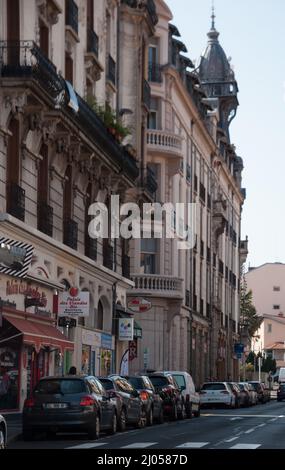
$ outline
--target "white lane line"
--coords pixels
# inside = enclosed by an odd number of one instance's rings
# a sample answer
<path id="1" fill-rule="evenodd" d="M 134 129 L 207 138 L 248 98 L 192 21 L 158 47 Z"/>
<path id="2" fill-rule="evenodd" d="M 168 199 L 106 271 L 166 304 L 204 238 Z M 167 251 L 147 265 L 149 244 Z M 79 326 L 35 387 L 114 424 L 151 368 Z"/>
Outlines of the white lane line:
<path id="1" fill-rule="evenodd" d="M 278 418 L 272 418 L 274 419 L 270 419 L 269 422 L 272 422 L 277 421 Z"/>
<path id="2" fill-rule="evenodd" d="M 251 428 L 253 429 L 250 429 L 246 431 L 245 430 L 245 434 L 249 434 L 255 431 L 255 428 Z"/>
<path id="3" fill-rule="evenodd" d="M 210 443 L 208 442 L 187 442 L 183 444 L 175 447 L 176 448 L 189 448 L 196 449 L 204 447 Z"/>
<path id="4" fill-rule="evenodd" d="M 147 448 L 155 445 L 159 443 L 155 442 L 138 442 L 125 446 L 121 447 L 121 449 L 130 449 L 135 448 L 133 449 L 140 448 Z"/>
<path id="5" fill-rule="evenodd" d="M 284 415 L 280 415 L 280 416 L 277 417 L 279 418 L 284 418 L 285 416 Z"/>
<path id="6" fill-rule="evenodd" d="M 102 442 L 100 443 L 89 443 L 81 444 L 74 446 L 68 447 L 65 449 L 90 449 L 95 448 L 106 445 L 108 443 Z"/>
<path id="7" fill-rule="evenodd" d="M 241 420 L 244 418 L 240 417 L 236 417 L 229 419 L 232 421 Z"/>
<path id="8" fill-rule="evenodd" d="M 238 437 L 234 437 L 230 439 L 223 441 L 229 443 L 234 441 L 240 438 Z"/>
<path id="9" fill-rule="evenodd" d="M 261 447 L 261 444 L 247 444 L 239 443 L 241 444 L 237 444 L 231 447 L 230 449 L 237 449 L 235 450 L 242 449 L 249 449 L 247 450 L 253 449 L 253 450 L 258 448 Z"/>
<path id="10" fill-rule="evenodd" d="M 257 426 L 259 428 L 266 426 L 266 423 L 263 423 Z"/>

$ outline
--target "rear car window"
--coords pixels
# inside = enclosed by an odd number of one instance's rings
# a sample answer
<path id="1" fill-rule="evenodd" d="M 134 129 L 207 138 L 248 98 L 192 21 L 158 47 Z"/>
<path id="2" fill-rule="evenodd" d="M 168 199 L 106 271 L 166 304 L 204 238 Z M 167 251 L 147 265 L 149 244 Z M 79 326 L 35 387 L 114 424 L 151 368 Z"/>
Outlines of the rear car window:
<path id="1" fill-rule="evenodd" d="M 136 389 L 140 389 L 144 388 L 143 378 L 142 380 L 142 378 L 134 377 L 130 377 L 132 378 L 128 378 L 129 383 Z"/>
<path id="2" fill-rule="evenodd" d="M 208 383 L 210 384 L 205 384 L 202 386 L 202 390 L 208 390 L 212 391 L 219 390 L 226 390 L 226 388 L 225 384 L 221 383 Z"/>
<path id="3" fill-rule="evenodd" d="M 166 377 L 156 376 L 151 376 L 150 379 L 152 383 L 155 387 L 161 387 L 165 386 L 169 384 L 168 379 Z"/>
<path id="4" fill-rule="evenodd" d="M 55 379 L 49 380 L 40 381 L 34 390 L 39 394 L 71 394 L 82 393 L 86 392 L 86 386 L 83 380 L 66 379 L 62 380 Z"/>
<path id="5" fill-rule="evenodd" d="M 174 379 L 175 379 L 177 384 L 179 388 L 183 387 L 186 388 L 186 386 L 185 379 L 183 375 L 179 375 L 173 374 Z"/>
<path id="6" fill-rule="evenodd" d="M 113 390 L 114 388 L 113 382 L 111 380 L 105 379 L 107 380 L 103 379 L 100 379 L 100 381 L 102 384 L 105 390 Z"/>

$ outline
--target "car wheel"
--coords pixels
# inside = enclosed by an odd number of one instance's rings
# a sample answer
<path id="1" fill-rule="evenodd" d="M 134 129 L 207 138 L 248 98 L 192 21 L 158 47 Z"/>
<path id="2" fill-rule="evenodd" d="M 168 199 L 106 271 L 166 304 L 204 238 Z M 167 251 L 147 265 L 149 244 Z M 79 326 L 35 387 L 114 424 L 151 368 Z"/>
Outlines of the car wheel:
<path id="1" fill-rule="evenodd" d="M 199 416 L 200 418 L 200 406 L 199 406 L 197 411 L 194 412 L 194 416 L 198 418 Z"/>
<path id="2" fill-rule="evenodd" d="M 32 431 L 27 429 L 23 429 L 23 440 L 25 441 L 29 441 L 33 440 L 33 433 Z"/>
<path id="3" fill-rule="evenodd" d="M 154 409 L 150 408 L 147 418 L 147 424 L 148 426 L 152 426 L 153 424 L 153 410 Z"/>
<path id="4" fill-rule="evenodd" d="M 127 418 L 126 412 L 124 408 L 123 410 L 122 408 L 120 416 L 118 423 L 118 427 L 121 432 L 124 432 L 126 430 Z"/>
<path id="5" fill-rule="evenodd" d="M 1 450 L 5 449 L 6 445 L 5 444 L 5 434 L 4 429 L 0 428 L 0 448 Z"/>
<path id="6" fill-rule="evenodd" d="M 163 408 L 161 407 L 159 415 L 158 420 L 157 420 L 159 424 L 163 424 L 164 422 L 164 415 Z"/>
<path id="7" fill-rule="evenodd" d="M 115 411 L 112 418 L 112 424 L 110 430 L 109 429 L 108 434 L 113 435 L 117 432 L 117 416 Z"/>
<path id="8" fill-rule="evenodd" d="M 89 428 L 88 433 L 88 438 L 91 440 L 95 440 L 99 439 L 100 433 L 100 420 L 98 415 L 96 415 L 95 422 L 93 426 Z"/>
<path id="9" fill-rule="evenodd" d="M 177 421 L 178 417 L 177 405 L 175 403 L 173 406 L 172 415 L 172 417 L 171 415 L 173 421 Z"/>

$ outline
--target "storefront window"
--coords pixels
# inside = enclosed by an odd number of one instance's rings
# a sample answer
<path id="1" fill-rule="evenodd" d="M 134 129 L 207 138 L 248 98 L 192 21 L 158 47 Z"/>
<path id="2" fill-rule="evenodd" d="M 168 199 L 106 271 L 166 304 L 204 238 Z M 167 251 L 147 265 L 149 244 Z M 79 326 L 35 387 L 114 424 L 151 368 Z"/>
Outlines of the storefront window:
<path id="1" fill-rule="evenodd" d="M 112 353 L 112 351 L 110 350 L 102 349 L 101 352 L 101 375 L 104 376 L 108 376 L 111 372 Z"/>
<path id="2" fill-rule="evenodd" d="M 81 370 L 83 374 L 87 374 L 88 375 L 90 374 L 91 358 L 91 347 L 89 346 L 83 345 L 82 348 L 82 365 Z"/>
<path id="3" fill-rule="evenodd" d="M 0 409 L 5 410 L 14 409 L 18 409 L 19 371 L 19 352 L 9 347 L 0 348 Z"/>

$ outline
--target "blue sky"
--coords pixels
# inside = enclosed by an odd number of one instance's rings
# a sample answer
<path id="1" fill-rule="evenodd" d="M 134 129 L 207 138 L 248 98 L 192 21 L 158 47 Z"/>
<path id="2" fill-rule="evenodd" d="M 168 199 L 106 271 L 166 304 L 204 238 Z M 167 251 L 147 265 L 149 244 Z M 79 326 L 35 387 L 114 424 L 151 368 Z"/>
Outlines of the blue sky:
<path id="1" fill-rule="evenodd" d="M 251 266 L 257 266 L 267 262 L 285 262 L 285 193 L 285 30 L 284 26 L 285 16 L 285 0 L 215 0 L 216 12 L 216 27 L 220 34 L 220 41 L 228 57 L 232 57 L 232 62 L 240 90 L 239 97 L 240 105 L 237 116 L 231 126 L 231 138 L 237 149 L 237 153 L 244 159 L 243 187 L 247 187 L 247 199 L 243 210 L 242 237 L 249 236 L 249 247 L 250 251 L 248 260 Z M 173 23 L 178 27 L 183 41 L 187 46 L 191 59 L 198 59 L 207 42 L 207 33 L 210 28 L 211 0 L 165 0 L 174 15 Z"/>

